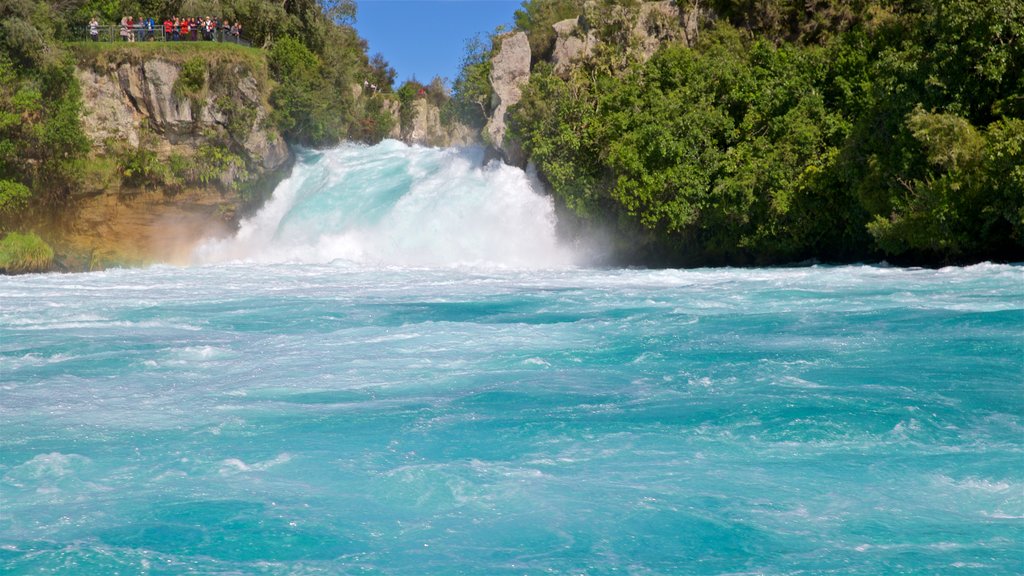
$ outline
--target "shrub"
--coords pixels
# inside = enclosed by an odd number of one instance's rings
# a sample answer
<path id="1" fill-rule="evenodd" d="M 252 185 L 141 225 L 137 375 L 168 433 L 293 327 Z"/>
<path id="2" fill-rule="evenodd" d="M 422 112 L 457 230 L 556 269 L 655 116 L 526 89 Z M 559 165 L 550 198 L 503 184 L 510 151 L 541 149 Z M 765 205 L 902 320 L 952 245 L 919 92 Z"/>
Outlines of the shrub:
<path id="1" fill-rule="evenodd" d="M 167 175 L 167 167 L 158 157 L 156 152 L 140 144 L 138 148 L 129 148 L 118 154 L 118 167 L 124 183 L 133 186 L 158 185 L 164 183 Z"/>
<path id="2" fill-rule="evenodd" d="M 17 214 L 26 207 L 31 196 L 31 192 L 28 187 L 20 183 L 8 180 L 0 180 L 0 216 Z"/>
<path id="3" fill-rule="evenodd" d="M 179 75 L 173 87 L 173 92 L 178 98 L 183 99 L 186 97 L 198 95 L 203 89 L 206 83 L 206 64 L 203 58 L 198 56 L 189 59 L 183 64 Z"/>
<path id="4" fill-rule="evenodd" d="M 49 271 L 52 267 L 54 254 L 53 249 L 34 233 L 23 234 L 12 231 L 0 243 L 0 271 L 9 274 L 36 273 Z"/>

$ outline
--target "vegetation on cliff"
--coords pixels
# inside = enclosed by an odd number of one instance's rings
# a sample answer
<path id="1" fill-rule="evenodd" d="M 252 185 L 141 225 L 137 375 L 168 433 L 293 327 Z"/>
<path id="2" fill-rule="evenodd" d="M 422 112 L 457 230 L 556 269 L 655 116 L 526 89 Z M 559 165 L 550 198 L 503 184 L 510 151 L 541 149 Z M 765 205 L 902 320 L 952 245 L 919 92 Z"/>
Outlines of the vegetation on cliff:
<path id="1" fill-rule="evenodd" d="M 222 211 L 225 218 L 237 217 L 236 208 L 256 205 L 267 187 L 265 181 L 284 165 L 288 153 L 282 142 L 307 146 L 327 146 L 346 139 L 378 141 L 390 132 L 395 122 L 382 93 L 390 92 L 395 72 L 380 55 L 368 58 L 366 44 L 353 29 L 354 1 L 290 0 L 284 3 L 265 0 L 223 0 L 214 6 L 189 0 L 13 0 L 0 6 L 0 232 L 39 229 L 47 239 L 61 241 L 70 218 L 83 200 L 101 192 L 158 190 L 173 196 L 188 188 L 224 191 Z M 206 15 L 216 7 L 215 18 L 243 22 L 243 35 L 255 48 L 209 42 L 174 42 L 96 43 L 83 41 L 87 22 L 94 16 L 109 25 L 126 15 L 153 17 Z M 365 81 L 378 87 L 373 92 L 352 89 Z M 89 106 L 83 106 L 83 89 L 89 91 Z"/>
<path id="2" fill-rule="evenodd" d="M 627 18 L 637 18 L 639 1 L 526 0 L 515 21 L 529 35 L 534 66 L 520 102 L 511 108 L 511 130 L 558 198 L 583 221 L 613 226 L 628 241 L 627 257 L 660 264 L 769 263 L 816 258 L 831 261 L 884 258 L 905 263 L 943 263 L 1024 259 L 1024 9 L 1019 2 L 942 0 L 925 2 L 819 0 L 806 10 L 786 0 L 726 0 L 677 2 L 685 15 L 699 9 L 699 34 L 690 43 L 666 40 L 649 60 L 638 53 Z M 551 25 L 575 9 L 598 42 L 597 47 L 561 74 L 546 59 L 552 48 Z M 463 69 L 464 78 L 480 78 L 484 65 L 479 59 Z M 480 99 L 477 86 L 467 99 Z"/>
<path id="3" fill-rule="evenodd" d="M 49 271 L 53 264 L 54 250 L 37 235 L 33 233 L 23 234 L 16 232 L 10 232 L 0 242 L 0 272 L 8 274 L 19 274 Z"/>

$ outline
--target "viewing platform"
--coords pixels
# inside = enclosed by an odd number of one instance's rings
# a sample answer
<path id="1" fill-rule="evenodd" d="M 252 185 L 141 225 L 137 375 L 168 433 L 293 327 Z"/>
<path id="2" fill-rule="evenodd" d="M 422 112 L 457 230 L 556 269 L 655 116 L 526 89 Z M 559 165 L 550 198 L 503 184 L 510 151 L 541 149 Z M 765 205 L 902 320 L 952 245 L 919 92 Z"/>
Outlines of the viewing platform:
<path id="1" fill-rule="evenodd" d="M 216 42 L 237 44 L 251 48 L 251 42 L 240 35 L 235 35 L 229 30 L 221 28 L 208 32 L 198 28 L 190 31 L 186 35 L 165 33 L 162 23 L 155 23 L 152 28 L 142 25 L 134 25 L 127 28 L 128 36 L 121 36 L 123 26 L 117 25 L 101 25 L 97 27 L 98 33 L 95 38 L 91 35 L 89 25 L 82 28 L 81 40 L 88 41 L 122 43 L 145 42 Z"/>

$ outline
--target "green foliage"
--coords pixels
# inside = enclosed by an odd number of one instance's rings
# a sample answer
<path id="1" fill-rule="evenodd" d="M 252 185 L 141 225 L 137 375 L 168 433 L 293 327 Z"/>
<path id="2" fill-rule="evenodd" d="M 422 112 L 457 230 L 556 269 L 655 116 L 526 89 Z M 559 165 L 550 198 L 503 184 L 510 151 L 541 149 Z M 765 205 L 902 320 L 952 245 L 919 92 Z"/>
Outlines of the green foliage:
<path id="1" fill-rule="evenodd" d="M 33 233 L 24 234 L 16 232 L 10 232 L 0 243 L 0 271 L 9 274 L 36 273 L 49 271 L 52 267 L 54 255 L 53 249 L 37 235 Z"/>
<path id="2" fill-rule="evenodd" d="M 395 69 L 391 67 L 381 54 L 377 53 L 371 59 L 369 63 L 369 69 L 365 78 L 367 82 L 376 86 L 383 91 L 389 91 L 393 85 L 396 78 L 397 73 Z"/>
<path id="3" fill-rule="evenodd" d="M 599 185 L 607 169 L 603 162 L 605 145 L 600 139 L 597 109 L 597 89 L 586 74 L 577 74 L 565 82 L 555 74 L 550 64 L 543 63 L 538 65 L 524 90 L 522 99 L 510 117 L 510 133 L 522 141 L 526 150 L 555 191 L 568 207 L 581 216 L 592 217 L 599 215 L 604 207 L 609 206 L 607 190 Z"/>
<path id="4" fill-rule="evenodd" d="M 916 3 L 861 1 L 716 0 L 710 8 L 740 28 L 718 21 L 704 27 L 694 49 L 667 42 L 646 64 L 631 56 L 630 3 L 608 0 L 587 4 L 583 17 L 601 41 L 593 55 L 559 79 L 546 62 L 537 64 L 519 104 L 511 110 L 510 128 L 557 197 L 580 217 L 616 225 L 624 237 L 650 243 L 637 251 L 657 263 L 742 263 L 788 261 L 810 258 L 845 260 L 887 256 L 898 261 L 934 263 L 1024 258 L 1024 143 L 1021 132 L 1024 121 L 1024 8 L 1019 2 L 950 0 Z M 529 30 L 536 26 L 525 11 L 519 27 Z M 708 6 L 707 1 L 691 0 L 684 7 Z M 540 2 L 524 3 L 536 13 Z"/>
<path id="5" fill-rule="evenodd" d="M 70 63 L 63 59 L 55 59 L 39 68 L 18 69 L 5 54 L 0 53 L 0 179 L 20 183 L 37 192 L 31 201 L 42 203 L 57 203 L 79 185 L 77 163 L 89 149 L 89 143 L 81 127 L 81 94 Z"/>
<path id="6" fill-rule="evenodd" d="M 0 180 L 0 217 L 16 214 L 26 208 L 31 197 L 31 192 L 29 188 L 21 183 L 8 180 Z"/>
<path id="7" fill-rule="evenodd" d="M 957 260 L 988 254 L 997 254 L 1015 244 L 1020 245 L 1024 225 L 1024 121 L 1018 119 L 998 121 L 983 134 L 963 118 L 952 114 L 934 114 L 918 108 L 907 117 L 906 124 L 921 146 L 928 167 L 921 178 L 903 181 L 905 193 L 892 200 L 892 212 L 887 215 L 876 215 L 868 228 L 882 249 L 891 254 L 911 252 L 942 260 Z"/>
<path id="8" fill-rule="evenodd" d="M 271 103 L 274 108 L 274 117 L 278 127 L 290 140 L 309 145 L 320 143 L 327 137 L 324 127 L 317 113 L 317 93 L 325 91 L 319 59 L 304 45 L 294 38 L 285 38 L 275 43 L 268 56 L 271 73 L 278 83 L 271 96 Z"/>
<path id="9" fill-rule="evenodd" d="M 207 63 L 203 58 L 197 56 L 189 59 L 182 65 L 179 75 L 173 87 L 173 92 L 177 97 L 182 99 L 200 94 L 206 85 Z"/>
<path id="10" fill-rule="evenodd" d="M 225 178 L 225 175 L 231 175 L 232 186 L 237 186 L 239 182 L 245 181 L 248 177 L 244 162 L 240 156 L 232 152 L 227 147 L 210 144 L 203 144 L 198 148 L 194 160 L 193 169 L 190 175 L 192 180 L 205 184 L 210 184 Z"/>
<path id="11" fill-rule="evenodd" d="M 122 185 L 133 188 L 159 187 L 169 191 L 177 191 L 186 185 L 217 186 L 224 188 L 238 189 L 249 180 L 249 173 L 244 160 L 239 154 L 233 151 L 231 142 L 208 131 L 203 134 L 203 141 L 193 153 L 186 155 L 176 153 L 164 158 L 155 151 L 156 140 L 153 134 L 143 132 L 138 146 L 132 146 L 112 141 L 107 144 L 107 156 L 117 159 L 116 169 Z"/>
<path id="12" fill-rule="evenodd" d="M 712 0 L 708 2 L 697 2 L 690 0 L 689 5 L 698 3 L 708 5 L 718 14 L 736 26 L 775 42 L 783 40 L 808 44 L 825 42 L 835 35 L 853 27 L 866 17 L 868 6 L 884 5 L 885 2 L 872 2 L 868 0 Z"/>
<path id="13" fill-rule="evenodd" d="M 322 65 L 320 59 L 298 40 L 291 38 L 285 38 L 275 43 L 268 56 L 271 72 L 278 84 L 272 92 L 270 101 L 274 108 L 274 118 L 278 127 L 289 141 L 309 146 L 324 146 L 336 143 L 347 135 L 354 118 L 350 83 L 325 76 L 326 67 Z"/>
<path id="14" fill-rule="evenodd" d="M 409 127 L 414 119 L 415 113 L 413 104 L 416 98 L 417 93 L 424 88 L 422 84 L 413 79 L 405 82 L 396 92 L 400 104 L 399 115 L 399 125 L 404 128 Z"/>
<path id="15" fill-rule="evenodd" d="M 378 142 L 387 136 L 391 131 L 395 122 L 393 116 L 384 106 L 387 96 L 383 95 L 376 95 L 362 100 L 362 108 L 356 116 L 355 120 L 349 127 L 349 138 L 360 141 L 369 142 Z"/>
<path id="16" fill-rule="evenodd" d="M 482 128 L 486 122 L 488 117 L 492 91 L 490 84 L 491 58 L 494 52 L 493 46 L 490 41 L 477 36 L 467 41 L 459 76 L 455 80 L 452 98 L 455 115 L 468 126 Z"/>
<path id="17" fill-rule="evenodd" d="M 122 177 L 122 182 L 127 185 L 136 187 L 165 184 L 170 175 L 167 165 L 163 163 L 154 151 L 144 146 L 129 147 L 117 155 L 118 161 L 118 169 Z"/>
<path id="18" fill-rule="evenodd" d="M 744 261 L 752 253 L 765 260 L 792 258 L 810 241 L 802 237 L 798 207 L 816 175 L 829 166 L 844 132 L 843 120 L 828 112 L 812 85 L 820 78 L 821 54 L 757 43 L 748 46 L 727 26 L 708 34 L 700 50 L 668 45 L 647 63 L 618 78 L 579 70 L 567 79 L 556 78 L 549 67 L 539 65 L 512 117 L 513 130 L 556 192 L 571 209 L 584 216 L 604 214 L 630 228 L 637 223 L 660 239 L 660 251 L 687 251 L 720 261 Z"/>
<path id="19" fill-rule="evenodd" d="M 236 102 L 229 97 L 221 95 L 215 102 L 216 106 L 227 118 L 227 131 L 233 141 L 240 144 L 245 142 L 253 130 L 257 114 L 253 108 L 244 106 Z"/>
<path id="20" fill-rule="evenodd" d="M 54 65 L 60 60 L 61 52 L 59 44 L 55 38 L 55 23 L 57 18 L 49 4 L 35 0 L 6 0 L 0 7 L 0 54 L 4 54 L 16 66 L 23 69 L 40 68 Z"/>

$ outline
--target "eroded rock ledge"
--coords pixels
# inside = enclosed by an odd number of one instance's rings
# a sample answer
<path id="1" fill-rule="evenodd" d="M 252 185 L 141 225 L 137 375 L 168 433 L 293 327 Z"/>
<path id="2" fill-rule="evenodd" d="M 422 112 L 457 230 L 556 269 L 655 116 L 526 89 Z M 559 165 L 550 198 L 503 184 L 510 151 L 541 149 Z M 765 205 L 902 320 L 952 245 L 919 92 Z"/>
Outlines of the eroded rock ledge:
<path id="1" fill-rule="evenodd" d="M 165 54 L 142 55 L 127 50 L 80 59 L 75 73 L 83 91 L 83 127 L 93 146 L 82 188 L 73 198 L 72 207 L 46 226 L 68 269 L 88 269 L 115 264 L 139 264 L 153 261 L 186 262 L 193 246 L 204 237 L 231 234 L 245 208 L 255 206 L 288 170 L 295 159 L 286 142 L 268 120 L 271 113 L 266 68 L 262 59 L 216 54 L 206 57 Z"/>

